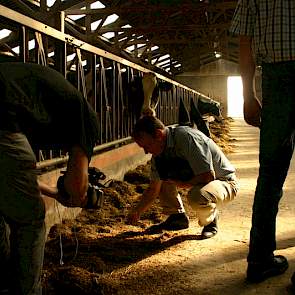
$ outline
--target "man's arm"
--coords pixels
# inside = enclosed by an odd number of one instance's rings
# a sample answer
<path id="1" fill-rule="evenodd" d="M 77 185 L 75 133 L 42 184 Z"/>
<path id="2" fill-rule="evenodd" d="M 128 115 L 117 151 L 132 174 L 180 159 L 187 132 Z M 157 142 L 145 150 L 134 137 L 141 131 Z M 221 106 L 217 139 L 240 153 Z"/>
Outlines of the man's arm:
<path id="1" fill-rule="evenodd" d="M 152 180 L 149 185 L 149 186 L 144 192 L 142 195 L 141 199 L 135 208 L 131 210 L 132 211 L 128 214 L 127 221 L 127 222 L 131 224 L 135 224 L 139 219 L 141 214 L 150 208 L 152 204 L 159 194 L 161 189 L 162 181 L 160 180 Z"/>
<path id="2" fill-rule="evenodd" d="M 240 36 L 240 46 L 239 51 L 240 49 L 239 61 L 240 71 L 243 83 L 244 108 L 244 118 L 247 123 L 255 127 L 259 127 L 260 125 L 261 105 L 259 101 L 256 96 L 254 79 L 255 73 L 255 63 L 253 57 L 251 45 L 252 45 L 252 37 L 246 36 Z"/>
<path id="3" fill-rule="evenodd" d="M 41 194 L 55 199 L 61 203 L 65 206 L 70 207 L 84 207 L 87 201 L 88 179 L 88 169 L 89 163 L 88 158 L 86 154 L 83 149 L 78 146 L 71 147 L 69 154 L 69 158 L 66 172 L 64 176 L 64 188 L 66 193 L 68 194 L 69 198 L 65 199 L 64 193 L 59 192 L 58 188 L 50 186 L 43 182 L 38 179 L 38 184 Z"/>
<path id="4" fill-rule="evenodd" d="M 80 204 L 82 208 L 87 201 L 88 179 L 88 169 L 89 163 L 88 158 L 85 151 L 81 147 L 76 145 L 72 147 L 69 153 L 69 158 L 64 180 L 64 186 L 66 191 L 70 196 L 74 204 Z"/>
<path id="5" fill-rule="evenodd" d="M 43 182 L 39 180 L 38 179 L 38 183 L 39 189 L 41 193 L 42 194 L 49 197 L 57 199 L 58 197 L 58 191 L 57 187 L 54 187 L 50 186 Z"/>

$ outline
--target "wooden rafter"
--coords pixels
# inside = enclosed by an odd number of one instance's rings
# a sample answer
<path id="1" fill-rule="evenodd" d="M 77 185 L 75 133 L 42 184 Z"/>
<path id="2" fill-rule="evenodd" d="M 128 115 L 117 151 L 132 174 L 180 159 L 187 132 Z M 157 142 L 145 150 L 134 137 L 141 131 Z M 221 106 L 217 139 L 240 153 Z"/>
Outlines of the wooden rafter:
<path id="1" fill-rule="evenodd" d="M 66 28 L 67 32 L 80 39 L 106 50 L 127 56 L 126 48 L 133 45 L 135 49 L 129 56 L 135 60 L 133 55 L 142 57 L 142 61 L 148 59 L 150 61 L 163 55 L 169 53 L 171 57 L 171 65 L 180 61 L 185 66 L 193 62 L 207 63 L 214 60 L 214 49 L 222 52 L 224 58 L 233 61 L 237 61 L 238 55 L 237 39 L 229 35 L 228 31 L 237 1 L 227 0 L 208 0 L 204 1 L 190 0 L 183 0 L 173 1 L 173 6 L 168 0 L 100 0 L 106 7 L 101 9 L 91 9 L 91 4 L 97 0 L 56 0 L 52 7 L 47 7 L 47 0 L 0 0 L 1 4 L 54 27 L 53 20 L 57 20 L 62 10 L 66 15 Z M 119 19 L 115 22 L 108 25 L 103 24 L 110 14 L 119 14 Z M 86 16 L 75 21 L 71 20 L 68 16 L 73 14 Z M 96 30 L 91 31 L 91 24 L 97 20 L 101 20 Z M 114 38 L 106 39 L 102 35 L 109 32 L 114 32 Z M 160 46 L 158 50 L 152 51 L 151 47 L 156 45 Z M 125 24 L 130 24 L 130 28 L 122 28 Z M 137 44 L 146 44 L 138 49 Z M 5 19 L 1 26 L 5 28 Z M 190 51 L 199 57 L 193 57 Z M 198 54 L 194 49 L 198 47 Z"/>

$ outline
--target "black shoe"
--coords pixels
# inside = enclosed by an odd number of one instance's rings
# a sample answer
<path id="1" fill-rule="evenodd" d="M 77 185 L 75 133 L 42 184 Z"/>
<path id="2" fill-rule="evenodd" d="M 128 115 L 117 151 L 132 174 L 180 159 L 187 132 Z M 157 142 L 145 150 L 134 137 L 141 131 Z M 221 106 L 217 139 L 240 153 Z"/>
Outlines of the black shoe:
<path id="1" fill-rule="evenodd" d="M 189 226 L 189 220 L 186 214 L 184 213 L 179 213 L 175 214 L 172 214 L 163 222 L 152 226 L 147 229 L 146 232 L 151 233 L 155 233 L 160 232 L 163 230 L 167 230 L 171 231 L 178 230 L 187 229 Z"/>
<path id="2" fill-rule="evenodd" d="M 216 216 L 213 221 L 209 224 L 205 226 L 204 227 L 201 234 L 203 239 L 211 238 L 211 237 L 215 236 L 218 232 L 218 228 L 217 221 L 218 217 Z"/>
<path id="3" fill-rule="evenodd" d="M 276 255 L 271 257 L 268 261 L 261 263 L 248 262 L 247 275 L 247 279 L 248 281 L 253 283 L 257 283 L 261 282 L 270 277 L 279 275 L 284 273 L 287 269 L 289 265 L 287 260 L 284 256 L 280 255 Z"/>

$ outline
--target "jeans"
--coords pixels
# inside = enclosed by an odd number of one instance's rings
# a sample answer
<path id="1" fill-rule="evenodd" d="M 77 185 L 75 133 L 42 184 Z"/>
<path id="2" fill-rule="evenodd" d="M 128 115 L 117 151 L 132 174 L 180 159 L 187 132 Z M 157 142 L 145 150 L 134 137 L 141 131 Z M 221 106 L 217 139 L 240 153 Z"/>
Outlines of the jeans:
<path id="1" fill-rule="evenodd" d="M 45 242 L 45 226 L 44 222 L 45 214 L 45 207 L 39 191 L 37 181 L 36 160 L 33 152 L 25 136 L 20 133 L 11 133 L 4 131 L 0 131 L 0 273 L 7 274 L 10 294 L 16 295 L 39 295 L 42 293 L 41 282 L 41 272 L 42 268 Z M 2 286 L 4 282 L 0 282 Z"/>
<path id="2" fill-rule="evenodd" d="M 278 211 L 279 202 L 283 194 L 283 185 L 287 175 L 294 148 L 295 116 L 295 85 L 294 81 L 295 73 L 295 62 L 286 62 L 274 64 L 264 64 L 262 68 L 262 94 L 263 94 L 261 119 L 260 142 L 259 161 L 260 165 L 252 212 L 252 226 L 250 234 L 250 241 L 248 259 L 249 262 L 260 262 L 271 258 L 276 247 L 276 218 Z"/>

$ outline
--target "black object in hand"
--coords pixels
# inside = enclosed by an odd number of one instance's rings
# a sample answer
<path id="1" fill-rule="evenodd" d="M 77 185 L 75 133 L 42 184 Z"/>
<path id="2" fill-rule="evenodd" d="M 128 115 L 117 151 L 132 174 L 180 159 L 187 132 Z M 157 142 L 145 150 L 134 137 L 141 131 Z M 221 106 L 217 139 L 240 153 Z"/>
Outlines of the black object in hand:
<path id="1" fill-rule="evenodd" d="M 98 209 L 102 207 L 104 200 L 104 193 L 101 188 L 105 186 L 99 182 L 106 178 L 105 174 L 96 167 L 88 167 L 88 179 L 89 185 L 88 183 L 87 198 L 87 203 L 84 209 Z M 72 204 L 70 196 L 65 189 L 64 182 L 64 175 L 61 175 L 57 181 L 57 186 L 61 199 L 58 200 L 65 206 L 70 207 L 78 207 L 74 205 L 76 204 Z M 63 174 L 66 172 L 62 172 Z"/>

